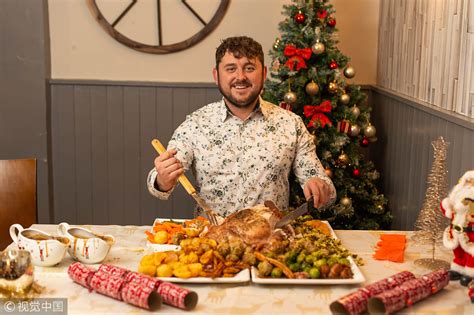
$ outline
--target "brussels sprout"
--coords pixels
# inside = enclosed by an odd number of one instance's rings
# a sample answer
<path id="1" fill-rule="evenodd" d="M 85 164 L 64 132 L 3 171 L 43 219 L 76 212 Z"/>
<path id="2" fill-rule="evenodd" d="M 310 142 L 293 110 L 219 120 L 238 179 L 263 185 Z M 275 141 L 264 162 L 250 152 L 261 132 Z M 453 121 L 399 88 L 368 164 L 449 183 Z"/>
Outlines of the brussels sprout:
<path id="1" fill-rule="evenodd" d="M 229 243 L 231 253 L 229 254 L 237 255 L 235 256 L 241 257 L 245 250 L 245 244 L 239 239 L 232 239 Z"/>
<path id="2" fill-rule="evenodd" d="M 307 255 L 305 258 L 305 262 L 309 264 L 313 264 L 314 260 L 315 262 L 315 257 L 312 255 Z"/>
<path id="3" fill-rule="evenodd" d="M 296 272 L 300 270 L 301 269 L 301 265 L 300 264 L 296 262 L 297 263 L 290 264 L 289 267 L 291 271 Z"/>
<path id="4" fill-rule="evenodd" d="M 281 278 L 282 276 L 282 270 L 280 268 L 276 267 L 274 267 L 271 272 L 271 277 L 274 278 Z"/>
<path id="5" fill-rule="evenodd" d="M 253 252 L 245 251 L 242 257 L 242 262 L 247 263 L 251 265 L 255 265 L 257 261 L 255 256 Z"/>
<path id="6" fill-rule="evenodd" d="M 322 266 L 323 265 L 327 264 L 327 260 L 324 258 L 314 261 L 313 265 L 318 268 Z"/>
<path id="7" fill-rule="evenodd" d="M 343 265 L 350 266 L 350 261 L 346 258 L 339 258 L 338 260 L 338 264 L 339 263 Z"/>
<path id="8" fill-rule="evenodd" d="M 295 261 L 296 263 L 297 254 L 298 253 L 294 251 L 290 251 L 285 254 L 285 261 L 287 265 L 294 263 Z"/>
<path id="9" fill-rule="evenodd" d="M 310 267 L 311 269 L 312 265 L 313 264 L 309 264 L 305 262 L 302 262 L 301 264 L 301 268 L 300 266 L 301 270 L 303 270 L 303 272 L 305 268 Z"/>
<path id="10" fill-rule="evenodd" d="M 222 243 L 221 243 L 217 246 L 217 250 L 219 254 L 223 257 L 228 256 L 226 255 L 230 254 L 230 248 L 229 243 L 225 242 Z"/>
<path id="11" fill-rule="evenodd" d="M 306 256 L 305 255 L 302 251 L 297 257 L 296 262 L 298 263 L 302 263 L 305 259 Z"/>
<path id="12" fill-rule="evenodd" d="M 275 259 L 276 258 L 276 254 L 272 251 L 271 251 L 267 253 L 266 254 L 267 257 Z"/>
<path id="13" fill-rule="evenodd" d="M 338 263 L 338 258 L 334 257 L 329 258 L 327 261 L 327 265 L 328 263 L 329 267 L 331 267 L 335 264 Z"/>
<path id="14" fill-rule="evenodd" d="M 311 268 L 309 272 L 309 276 L 313 279 L 316 279 L 320 277 L 320 272 L 318 268 L 314 267 L 312 268 Z"/>
<path id="15" fill-rule="evenodd" d="M 172 244 L 179 245 L 182 240 L 185 239 L 185 234 L 180 232 L 176 232 L 178 233 L 173 234 L 172 239 Z"/>
<path id="16" fill-rule="evenodd" d="M 324 248 L 322 249 L 320 249 L 319 253 L 320 257 L 327 257 L 329 254 L 329 250 L 328 250 Z"/>
<path id="17" fill-rule="evenodd" d="M 266 261 L 263 261 L 259 263 L 258 266 L 259 275 L 264 277 L 269 275 L 271 272 L 273 268 L 273 267 L 270 263 Z"/>

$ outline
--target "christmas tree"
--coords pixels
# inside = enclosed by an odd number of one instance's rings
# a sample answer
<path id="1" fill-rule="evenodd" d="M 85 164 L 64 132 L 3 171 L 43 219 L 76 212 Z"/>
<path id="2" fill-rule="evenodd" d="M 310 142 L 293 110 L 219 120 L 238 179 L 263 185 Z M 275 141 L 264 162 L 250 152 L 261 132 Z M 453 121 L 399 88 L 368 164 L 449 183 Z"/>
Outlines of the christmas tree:
<path id="1" fill-rule="evenodd" d="M 280 37 L 276 40 L 270 54 L 273 59 L 269 78 L 266 82 L 263 98 L 301 116 L 314 137 L 318 156 L 326 170 L 326 174 L 332 178 L 337 191 L 337 201 L 324 213 L 329 213 L 330 221 L 333 227 L 343 229 L 374 229 L 389 228 L 392 217 L 387 207 L 387 200 L 384 195 L 379 193 L 375 183 L 380 175 L 374 168 L 373 163 L 364 159 L 364 149 L 376 141 L 376 130 L 370 121 L 370 108 L 366 104 L 366 96 L 357 85 L 347 81 L 355 76 L 355 69 L 348 63 L 349 59 L 338 50 L 334 36 L 337 31 L 336 26 L 335 11 L 328 0 L 293 0 L 293 4 L 283 5 L 283 12 L 287 18 L 279 24 Z M 304 202 L 304 196 L 297 180 L 291 179 L 290 206 L 295 207 Z"/>
<path id="2" fill-rule="evenodd" d="M 443 137 L 440 137 L 431 143 L 434 151 L 434 158 L 430 173 L 427 182 L 428 186 L 426 192 L 423 204 L 417 219 L 414 225 L 415 232 L 412 237 L 412 241 L 419 243 L 427 243 L 431 245 L 431 258 L 424 258 L 415 260 L 415 264 L 432 268 L 444 268 L 449 269 L 449 263 L 441 260 L 435 259 L 435 252 L 436 244 L 442 244 L 443 233 L 447 225 L 448 221 L 439 208 L 441 201 L 447 194 L 448 190 L 447 177 L 448 173 L 447 168 L 447 148 L 448 144 L 444 141 Z"/>

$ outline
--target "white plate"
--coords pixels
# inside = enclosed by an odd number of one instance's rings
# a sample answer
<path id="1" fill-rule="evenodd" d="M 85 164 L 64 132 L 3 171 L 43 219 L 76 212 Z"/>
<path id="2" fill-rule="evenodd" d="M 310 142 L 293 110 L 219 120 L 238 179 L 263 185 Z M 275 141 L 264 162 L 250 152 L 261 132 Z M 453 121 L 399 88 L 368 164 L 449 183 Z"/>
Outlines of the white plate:
<path id="1" fill-rule="evenodd" d="M 176 283 L 241 283 L 250 281 L 250 273 L 249 269 L 242 270 L 233 277 L 221 277 L 217 278 L 197 277 L 192 278 L 184 279 L 173 277 L 156 277 L 161 280 Z"/>
<path id="2" fill-rule="evenodd" d="M 156 277 L 161 280 L 176 283 L 241 283 L 250 281 L 250 269 L 245 269 L 236 274 L 234 277 L 220 277 L 216 278 L 200 277 L 196 277 L 185 279 L 174 277 Z M 147 242 L 148 252 L 158 252 L 174 250 L 177 251 L 181 248 L 179 245 L 161 244 L 154 244 L 148 241 Z M 153 226 L 159 222 L 172 221 L 177 223 L 181 223 L 188 219 L 170 219 L 158 218 L 154 220 Z"/>
<path id="3" fill-rule="evenodd" d="M 357 284 L 365 282 L 365 278 L 350 256 L 349 260 L 351 263 L 351 269 L 354 275 L 353 278 L 345 279 L 299 279 L 277 278 L 262 278 L 258 276 L 256 267 L 252 267 L 251 276 L 252 282 L 260 284 L 288 284 L 311 285 L 318 284 L 318 285 L 353 284 Z"/>
<path id="4" fill-rule="evenodd" d="M 147 238 L 146 246 L 150 249 L 146 252 L 155 252 L 172 251 L 176 251 L 180 250 L 180 246 L 178 245 L 166 244 L 157 244 L 151 243 Z M 154 221 L 151 232 L 154 233 L 153 228 L 153 226 L 157 223 L 165 222 L 168 221 L 172 221 L 178 223 L 182 223 L 187 219 L 170 219 L 158 218 Z"/>
<path id="5" fill-rule="evenodd" d="M 353 273 L 353 278 L 345 279 L 299 279 L 277 278 L 263 278 L 258 276 L 257 269 L 254 267 L 252 267 L 251 274 L 251 278 L 254 283 L 263 284 L 290 284 L 311 285 L 316 284 L 320 285 L 349 284 L 356 284 L 365 282 L 365 278 L 358 267 L 354 261 L 352 257 L 347 257 L 351 264 L 351 269 Z M 333 238 L 338 239 L 334 231 L 330 225 L 328 221 L 322 221 L 329 227 L 331 234 Z"/>

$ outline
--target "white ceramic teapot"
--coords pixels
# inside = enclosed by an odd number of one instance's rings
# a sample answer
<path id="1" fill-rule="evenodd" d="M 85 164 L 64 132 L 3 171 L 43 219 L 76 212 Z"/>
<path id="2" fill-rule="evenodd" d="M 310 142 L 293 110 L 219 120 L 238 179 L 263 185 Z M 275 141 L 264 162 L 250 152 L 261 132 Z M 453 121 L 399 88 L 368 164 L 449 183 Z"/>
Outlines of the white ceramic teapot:
<path id="1" fill-rule="evenodd" d="M 30 228 L 25 229 L 19 224 L 14 224 L 10 226 L 10 235 L 12 239 L 17 245 L 19 249 L 28 251 L 31 255 L 31 260 L 34 265 L 43 267 L 56 265 L 64 258 L 67 249 L 70 242 L 68 238 L 59 236 L 54 236 L 39 230 Z"/>
<path id="2" fill-rule="evenodd" d="M 74 259 L 87 264 L 93 264 L 102 262 L 107 255 L 110 249 L 115 242 L 115 238 L 111 235 L 102 235 L 81 227 L 72 227 L 67 223 L 60 223 L 58 227 L 58 233 L 68 238 L 70 241 L 68 248 L 68 252 Z"/>

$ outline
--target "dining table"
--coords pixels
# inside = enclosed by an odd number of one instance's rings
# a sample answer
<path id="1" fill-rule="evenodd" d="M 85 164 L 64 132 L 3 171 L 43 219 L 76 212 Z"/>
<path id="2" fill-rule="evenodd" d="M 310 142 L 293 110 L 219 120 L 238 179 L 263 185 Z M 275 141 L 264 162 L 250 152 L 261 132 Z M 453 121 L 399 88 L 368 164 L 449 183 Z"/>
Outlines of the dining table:
<path id="1" fill-rule="evenodd" d="M 422 258 L 430 258 L 432 254 L 431 245 L 412 239 L 414 231 L 348 230 L 335 230 L 335 234 L 349 251 L 361 258 L 362 262 L 359 268 L 365 279 L 364 283 L 350 284 L 280 284 L 260 284 L 249 281 L 241 283 L 179 283 L 177 284 L 198 294 L 198 302 L 195 308 L 188 311 L 164 304 L 154 312 L 161 314 L 187 313 L 194 314 L 302 314 L 331 314 L 330 303 L 369 284 L 403 271 L 409 271 L 419 277 L 432 271 L 414 262 Z M 39 297 L 53 299 L 58 298 L 67 299 L 67 314 L 144 314 L 152 312 L 89 290 L 71 280 L 67 272 L 68 266 L 75 261 L 67 254 L 58 265 L 51 267 L 34 267 L 34 281 L 41 289 Z M 102 234 L 112 234 L 115 238 L 115 243 L 102 263 L 110 264 L 136 271 L 142 257 L 150 251 L 145 232 L 150 230 L 152 226 L 86 225 L 77 225 Z M 441 314 L 445 315 L 474 314 L 474 307 L 468 295 L 468 289 L 457 281 L 451 281 L 444 289 L 398 312 L 400 314 Z M 374 259 L 373 254 L 381 235 L 385 233 L 406 235 L 407 240 L 403 262 L 396 262 Z M 435 258 L 449 262 L 453 259 L 452 252 L 441 245 L 435 245 Z M 57 236 L 58 224 L 33 224 L 31 227 Z M 15 248 L 16 244 L 11 244 L 9 248 Z"/>

